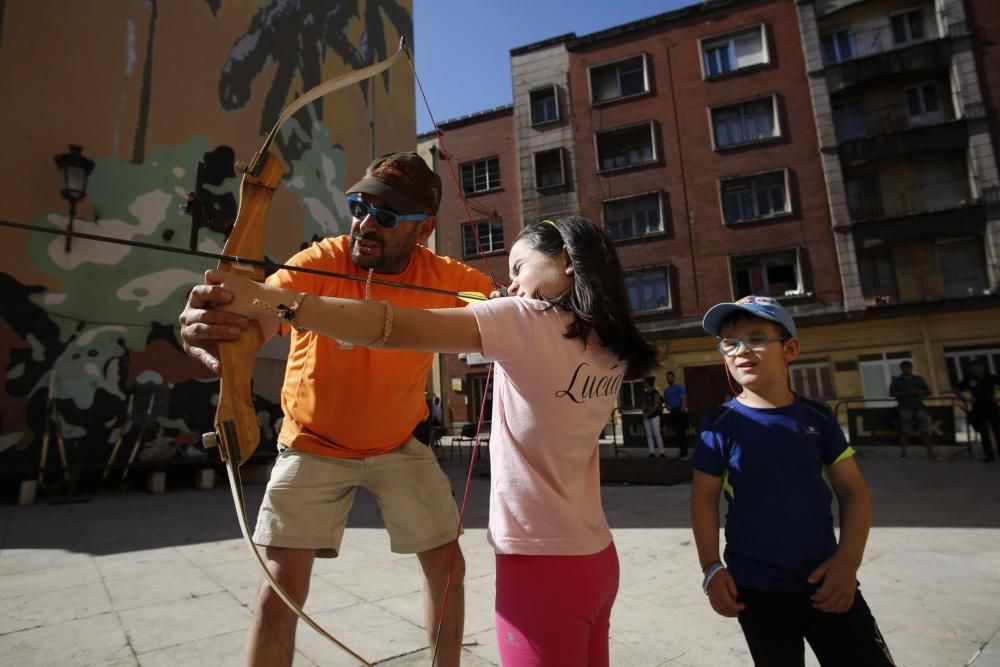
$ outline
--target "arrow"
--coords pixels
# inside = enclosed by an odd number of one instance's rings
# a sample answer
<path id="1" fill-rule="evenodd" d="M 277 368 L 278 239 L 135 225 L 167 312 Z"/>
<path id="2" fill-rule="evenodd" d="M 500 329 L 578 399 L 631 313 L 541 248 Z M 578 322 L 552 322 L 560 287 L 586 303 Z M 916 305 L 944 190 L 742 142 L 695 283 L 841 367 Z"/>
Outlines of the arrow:
<path id="1" fill-rule="evenodd" d="M 250 266 L 276 270 L 280 269 L 324 276 L 359 282 L 368 282 L 368 278 L 341 273 L 288 265 L 264 260 L 258 260 L 223 254 L 179 248 L 144 242 L 121 239 L 73 231 L 72 237 L 82 239 L 159 251 L 225 261 L 238 265 Z M 487 296 L 478 292 L 456 292 L 448 290 L 393 281 L 371 278 L 370 283 L 380 285 L 453 296 L 467 303 L 481 302 L 488 300 Z M 69 231 L 9 221 L 0 220 L 0 226 L 60 236 L 71 236 Z"/>

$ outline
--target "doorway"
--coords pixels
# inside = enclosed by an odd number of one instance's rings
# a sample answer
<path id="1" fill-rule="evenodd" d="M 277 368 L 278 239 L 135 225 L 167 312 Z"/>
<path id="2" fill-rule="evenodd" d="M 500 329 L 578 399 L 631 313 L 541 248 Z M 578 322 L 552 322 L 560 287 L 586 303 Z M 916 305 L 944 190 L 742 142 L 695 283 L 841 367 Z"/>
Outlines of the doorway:
<path id="1" fill-rule="evenodd" d="M 687 392 L 689 411 L 699 418 L 712 408 L 717 406 L 728 400 L 731 395 L 721 357 L 719 363 L 710 365 L 687 367 L 683 369 L 684 384 Z M 734 383 L 734 388 L 738 389 Z"/>

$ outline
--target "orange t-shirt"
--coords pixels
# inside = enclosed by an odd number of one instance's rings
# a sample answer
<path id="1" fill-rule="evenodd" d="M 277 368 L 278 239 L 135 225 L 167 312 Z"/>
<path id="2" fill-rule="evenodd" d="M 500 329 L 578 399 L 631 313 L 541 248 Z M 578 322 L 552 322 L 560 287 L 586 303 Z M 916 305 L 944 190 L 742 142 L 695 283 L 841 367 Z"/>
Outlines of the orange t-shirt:
<path id="1" fill-rule="evenodd" d="M 387 453 L 408 441 L 415 426 L 427 416 L 425 390 L 427 374 L 433 362 L 433 353 L 379 349 L 373 350 L 357 345 L 351 350 L 338 349 L 336 340 L 313 333 L 299 334 L 293 331 L 282 391 L 282 407 L 285 416 L 279 437 L 281 443 L 307 452 L 341 458 L 361 458 Z M 406 269 L 400 274 L 373 274 L 373 278 L 455 291 L 475 291 L 487 294 L 494 288 L 487 276 L 457 261 L 436 255 L 423 246 L 417 246 Z M 287 261 L 291 265 L 366 277 L 367 271 L 352 262 L 346 235 L 320 240 Z M 280 270 L 268 278 L 268 284 L 322 296 L 364 299 L 365 283 L 298 272 Z M 398 307 L 443 308 L 465 305 L 453 296 L 372 284 L 369 297 L 376 301 L 386 300 Z"/>

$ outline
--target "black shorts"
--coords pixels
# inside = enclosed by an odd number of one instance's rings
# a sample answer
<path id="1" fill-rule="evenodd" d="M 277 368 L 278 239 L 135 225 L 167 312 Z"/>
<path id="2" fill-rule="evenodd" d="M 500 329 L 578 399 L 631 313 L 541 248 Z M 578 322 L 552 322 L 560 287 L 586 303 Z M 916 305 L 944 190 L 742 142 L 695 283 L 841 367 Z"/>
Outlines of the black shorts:
<path id="1" fill-rule="evenodd" d="M 808 642 L 822 667 L 895 667 L 894 662 L 872 614 L 859 589 L 850 610 L 839 614 L 820 611 L 812 607 L 809 593 L 779 592 L 739 588 L 739 600 L 747 606 L 738 617 L 756 667 L 804 667 L 804 641 Z"/>

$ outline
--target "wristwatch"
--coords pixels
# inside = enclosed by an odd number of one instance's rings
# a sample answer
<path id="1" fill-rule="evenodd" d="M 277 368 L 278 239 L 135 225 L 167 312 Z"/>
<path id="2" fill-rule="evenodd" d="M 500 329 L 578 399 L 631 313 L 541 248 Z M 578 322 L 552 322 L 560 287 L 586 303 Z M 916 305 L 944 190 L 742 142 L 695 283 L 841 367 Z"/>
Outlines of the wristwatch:
<path id="1" fill-rule="evenodd" d="M 302 292 L 293 301 L 291 305 L 279 304 L 276 308 L 277 313 L 280 318 L 288 322 L 293 328 L 297 332 L 301 334 L 308 331 L 295 322 L 295 316 L 297 311 L 308 293 Z"/>

